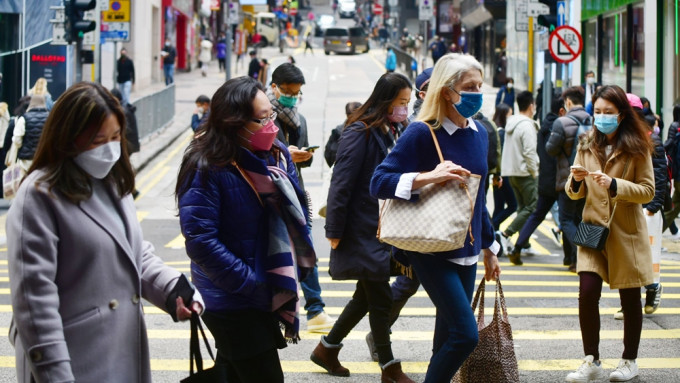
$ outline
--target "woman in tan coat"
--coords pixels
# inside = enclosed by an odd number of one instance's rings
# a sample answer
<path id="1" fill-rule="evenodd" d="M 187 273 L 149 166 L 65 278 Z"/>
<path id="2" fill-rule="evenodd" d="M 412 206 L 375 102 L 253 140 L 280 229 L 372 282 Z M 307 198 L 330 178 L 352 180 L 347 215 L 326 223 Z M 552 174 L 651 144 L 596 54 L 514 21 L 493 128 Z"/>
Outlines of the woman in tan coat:
<path id="1" fill-rule="evenodd" d="M 642 206 L 654 197 L 654 178 L 651 156 L 653 146 L 643 122 L 628 103 L 625 92 L 619 86 L 605 86 L 594 95 L 595 127 L 581 141 L 565 190 L 571 199 L 586 199 L 583 215 L 583 222 L 609 227 L 610 231 L 603 251 L 582 247 L 578 247 L 579 303 L 579 319 L 586 358 L 580 368 L 566 377 L 567 382 L 581 382 L 604 378 L 605 373 L 600 364 L 598 347 L 600 326 L 599 303 L 603 279 L 613 289 L 619 289 L 621 304 L 626 313 L 624 320 L 624 349 L 622 358 L 616 370 L 610 374 L 610 381 L 618 382 L 627 381 L 638 375 L 638 368 L 636 362 L 642 327 L 642 314 L 640 287 L 652 283 L 651 253 Z"/>

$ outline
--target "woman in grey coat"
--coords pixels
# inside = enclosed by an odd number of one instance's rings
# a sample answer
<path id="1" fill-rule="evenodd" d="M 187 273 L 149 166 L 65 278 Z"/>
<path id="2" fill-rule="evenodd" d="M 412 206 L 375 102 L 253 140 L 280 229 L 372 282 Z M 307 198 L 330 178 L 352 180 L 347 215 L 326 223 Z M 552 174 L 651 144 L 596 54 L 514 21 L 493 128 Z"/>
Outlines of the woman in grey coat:
<path id="1" fill-rule="evenodd" d="M 125 143 L 125 117 L 118 101 L 100 84 L 80 83 L 71 87 L 59 98 L 46 123 L 32 164 L 9 211 L 7 220 L 8 258 L 13 316 L 9 340 L 15 345 L 18 382 L 151 382 L 148 346 L 141 297 L 170 313 L 175 321 L 190 318 L 191 310 L 201 313 L 203 306 L 200 296 L 179 272 L 167 266 L 156 256 L 152 245 L 143 240 L 131 193 L 134 188 L 134 173 L 130 165 Z"/>

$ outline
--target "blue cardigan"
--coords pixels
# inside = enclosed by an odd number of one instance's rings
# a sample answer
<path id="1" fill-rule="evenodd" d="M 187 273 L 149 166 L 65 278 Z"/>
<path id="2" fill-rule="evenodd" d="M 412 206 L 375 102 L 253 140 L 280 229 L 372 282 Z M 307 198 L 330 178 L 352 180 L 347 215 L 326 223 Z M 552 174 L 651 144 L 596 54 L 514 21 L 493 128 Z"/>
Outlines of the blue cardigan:
<path id="1" fill-rule="evenodd" d="M 469 244 L 469 233 L 463 248 L 438 254 L 448 259 L 469 257 L 479 255 L 482 249 L 490 247 L 494 241 L 494 233 L 486 205 L 483 179 L 487 177 L 488 169 L 487 165 L 488 139 L 486 129 L 476 122 L 477 131 L 470 128 L 458 129 L 453 135 L 449 135 L 444 128 L 437 129 L 435 133 L 445 160 L 449 160 L 482 177 L 482 181 L 478 190 L 472 222 L 472 232 L 475 239 L 473 246 Z M 403 135 L 398 139 L 396 145 L 383 162 L 375 171 L 371 181 L 370 191 L 373 196 L 380 199 L 395 198 L 396 188 L 402 174 L 414 172 L 425 172 L 433 170 L 440 162 L 429 128 L 425 123 L 417 121 L 410 124 Z M 413 194 L 412 199 L 417 198 L 417 194 Z"/>

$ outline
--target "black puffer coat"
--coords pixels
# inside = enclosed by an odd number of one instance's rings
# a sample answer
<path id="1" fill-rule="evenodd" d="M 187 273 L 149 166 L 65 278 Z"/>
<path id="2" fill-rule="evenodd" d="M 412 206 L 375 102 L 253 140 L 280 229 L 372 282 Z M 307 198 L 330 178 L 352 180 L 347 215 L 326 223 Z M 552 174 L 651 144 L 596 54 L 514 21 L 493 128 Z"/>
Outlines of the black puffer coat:
<path id="1" fill-rule="evenodd" d="M 557 172 L 557 159 L 554 157 L 548 154 L 545 147 L 551 134 L 554 121 L 559 117 L 557 114 L 550 112 L 546 116 L 541 123 L 541 127 L 538 133 L 537 142 L 537 152 L 540 161 L 539 165 L 538 188 L 538 194 L 550 197 L 555 197 L 558 195 L 556 190 Z"/>
<path id="2" fill-rule="evenodd" d="M 32 160 L 38 145 L 43 128 L 49 114 L 49 111 L 45 108 L 34 108 L 29 110 L 24 114 L 25 124 L 25 133 L 23 137 L 22 145 L 19 149 L 17 159 Z"/>
<path id="3" fill-rule="evenodd" d="M 660 138 L 657 134 L 652 134 L 651 138 L 654 143 L 655 150 L 652 156 L 652 162 L 654 171 L 655 191 L 653 199 L 647 204 L 642 206 L 652 213 L 656 213 L 663 208 L 665 195 L 667 178 L 668 178 L 666 157 L 664 148 Z"/>

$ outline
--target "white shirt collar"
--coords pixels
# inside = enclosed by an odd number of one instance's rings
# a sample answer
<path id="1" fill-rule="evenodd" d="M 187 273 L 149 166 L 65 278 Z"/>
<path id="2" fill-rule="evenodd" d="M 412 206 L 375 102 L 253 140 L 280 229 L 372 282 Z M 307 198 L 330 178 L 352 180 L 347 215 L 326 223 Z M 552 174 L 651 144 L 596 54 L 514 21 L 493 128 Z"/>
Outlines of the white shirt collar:
<path id="1" fill-rule="evenodd" d="M 447 117 L 445 117 L 441 125 L 446 131 L 449 135 L 453 135 L 458 129 L 465 129 L 458 126 L 454 123 Z M 472 128 L 473 130 L 478 131 L 477 127 L 472 118 L 467 119 L 468 123 L 468 127 Z"/>

